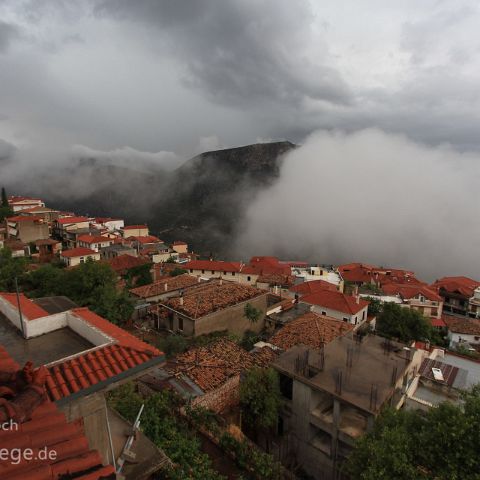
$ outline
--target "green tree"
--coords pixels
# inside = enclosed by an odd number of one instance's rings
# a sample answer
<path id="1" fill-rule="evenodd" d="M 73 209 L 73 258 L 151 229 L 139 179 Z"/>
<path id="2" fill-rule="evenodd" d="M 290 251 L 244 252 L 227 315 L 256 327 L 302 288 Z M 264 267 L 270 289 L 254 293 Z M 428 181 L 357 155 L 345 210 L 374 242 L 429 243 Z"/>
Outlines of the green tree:
<path id="1" fill-rule="evenodd" d="M 137 266 L 128 269 L 124 277 L 128 288 L 138 287 L 149 284 L 153 282 L 153 278 L 151 272 L 151 263 L 146 264 Z"/>
<path id="2" fill-rule="evenodd" d="M 170 271 L 169 275 L 173 277 L 178 276 L 183 274 L 188 273 L 187 270 L 183 269 L 179 267 L 177 267 Z"/>
<path id="3" fill-rule="evenodd" d="M 62 288 L 64 284 L 64 278 L 66 271 L 50 264 L 46 264 L 31 272 L 22 279 L 22 288 L 27 291 L 31 297 L 42 297 L 52 295 L 62 295 Z"/>
<path id="4" fill-rule="evenodd" d="M 262 314 L 261 310 L 258 309 L 249 303 L 245 304 L 244 313 L 245 316 L 252 324 L 257 322 L 260 318 Z"/>
<path id="5" fill-rule="evenodd" d="M 464 404 L 454 404 L 446 402 L 425 412 L 417 411 L 401 411 L 387 410 L 377 420 L 372 431 L 358 440 L 352 453 L 346 462 L 345 471 L 353 478 L 361 480 L 387 480 L 395 478 L 410 480 L 430 479 L 443 480 L 480 479 L 480 458 L 478 454 L 480 447 L 480 437 L 478 433 L 480 426 L 480 390 L 478 385 L 465 395 Z"/>
<path id="6" fill-rule="evenodd" d="M 184 352 L 188 348 L 189 344 L 186 338 L 181 335 L 169 335 L 159 341 L 159 347 L 165 354 L 169 358 L 173 357 L 178 354 Z"/>
<path id="7" fill-rule="evenodd" d="M 2 186 L 1 193 L 1 206 L 4 207 L 9 207 L 8 199 L 5 188 L 3 187 Z"/>
<path id="8" fill-rule="evenodd" d="M 371 297 L 366 297 L 363 299 L 369 302 L 368 311 L 370 315 L 376 316 L 381 313 L 382 309 L 382 302 L 378 299 Z"/>
<path id="9" fill-rule="evenodd" d="M 379 334 L 388 338 L 394 338 L 406 343 L 415 340 L 431 340 L 434 336 L 434 331 L 430 324 L 429 320 L 417 311 L 409 308 L 402 307 L 394 303 L 385 303 L 380 314 L 377 318 L 376 325 L 376 329 Z"/>
<path id="10" fill-rule="evenodd" d="M 8 202 L 8 198 L 4 187 L 2 187 L 1 194 L 0 215 L 0 221 L 3 221 L 7 217 L 12 216 L 14 213 Z"/>
<path id="11" fill-rule="evenodd" d="M 251 427 L 255 429 L 266 431 L 277 424 L 279 411 L 281 404 L 281 396 L 279 382 L 279 378 L 277 372 L 271 368 L 265 369 L 256 367 L 247 371 L 240 385 L 240 404 L 245 422 Z"/>
<path id="12" fill-rule="evenodd" d="M 254 344 L 260 341 L 261 337 L 257 334 L 251 330 L 247 330 L 244 334 L 242 338 L 239 343 L 241 347 L 248 351 L 252 350 L 254 348 Z"/>
<path id="13" fill-rule="evenodd" d="M 19 278 L 19 285 L 21 280 L 25 273 L 28 262 L 25 258 L 21 257 L 15 258 L 12 256 L 12 252 L 8 247 L 0 250 L 0 290 L 11 292 L 15 291 L 15 278 Z"/>

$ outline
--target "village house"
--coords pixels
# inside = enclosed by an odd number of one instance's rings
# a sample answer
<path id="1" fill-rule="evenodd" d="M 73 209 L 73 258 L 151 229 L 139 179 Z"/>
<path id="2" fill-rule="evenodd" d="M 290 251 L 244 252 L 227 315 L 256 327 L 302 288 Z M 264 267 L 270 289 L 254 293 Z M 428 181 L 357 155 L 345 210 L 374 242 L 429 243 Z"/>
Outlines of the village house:
<path id="1" fill-rule="evenodd" d="M 77 247 L 72 249 L 64 250 L 60 253 L 60 258 L 67 266 L 72 267 L 84 263 L 89 259 L 96 261 L 100 260 L 100 254 L 89 248 L 81 247 Z"/>
<path id="2" fill-rule="evenodd" d="M 416 349 L 372 335 L 364 337 L 350 333 L 339 337 L 317 349 L 302 345 L 296 345 L 279 356 L 272 364 L 280 376 L 280 387 L 283 398 L 283 404 L 276 440 L 282 460 L 294 456 L 299 466 L 315 479 L 322 480 L 337 479 L 342 462 L 350 453 L 357 439 L 372 429 L 375 419 L 387 404 L 400 409 L 405 399 L 405 389 L 411 379 L 415 376 L 423 357 Z"/>
<path id="3" fill-rule="evenodd" d="M 391 295 L 396 296 L 402 301 L 402 305 L 417 311 L 428 318 L 440 319 L 442 317 L 443 305 L 443 298 L 435 292 L 436 291 L 426 285 L 417 284 L 419 285 L 398 284 L 393 283 L 389 284 L 386 284 L 381 288 L 386 295 Z"/>
<path id="4" fill-rule="evenodd" d="M 176 253 L 183 254 L 187 254 L 188 252 L 188 245 L 186 242 L 180 241 L 174 241 L 171 247 Z"/>
<path id="5" fill-rule="evenodd" d="M 9 249 L 11 251 L 12 257 L 17 258 L 22 257 L 29 256 L 31 253 L 29 245 L 19 240 L 13 239 L 12 238 L 4 240 L 4 247 Z"/>
<path id="6" fill-rule="evenodd" d="M 129 291 L 134 298 L 140 299 L 151 304 L 154 304 L 167 299 L 173 296 L 178 296 L 179 291 L 198 284 L 199 280 L 195 277 L 188 274 L 184 274 L 172 277 L 168 276 L 149 284 L 131 289 Z"/>
<path id="7" fill-rule="evenodd" d="M 227 412 L 239 405 L 241 373 L 255 367 L 267 367 L 276 356 L 275 352 L 268 347 L 257 349 L 249 353 L 235 343 L 225 338 L 222 338 L 205 346 L 191 347 L 185 352 L 176 356 L 173 360 L 168 361 L 166 366 L 142 377 L 140 381 L 154 391 L 160 391 L 166 388 L 172 389 L 188 400 L 192 406 L 206 408 L 217 413 Z"/>
<path id="8" fill-rule="evenodd" d="M 138 254 L 135 248 L 130 246 L 118 243 L 115 243 L 111 245 L 100 249 L 101 257 L 105 260 L 109 260 L 125 255 L 136 257 Z"/>
<path id="9" fill-rule="evenodd" d="M 35 240 L 35 246 L 38 252 L 38 259 L 40 263 L 44 263 L 51 262 L 53 259 L 58 258 L 62 248 L 61 242 L 50 238 L 39 240 Z"/>
<path id="10" fill-rule="evenodd" d="M 111 232 L 120 231 L 124 226 L 124 219 L 115 219 L 107 217 L 95 217 L 92 222 L 92 225 L 97 228 L 104 228 Z"/>
<path id="11" fill-rule="evenodd" d="M 250 286 L 225 281 L 221 279 L 212 279 L 207 282 L 203 282 L 187 288 L 177 296 L 164 301 L 158 305 L 152 306 L 150 310 L 154 317 L 157 326 L 189 336 L 197 336 L 218 331 L 228 331 L 232 333 L 241 335 L 248 330 L 259 332 L 263 327 L 268 304 L 267 293 Z M 254 321 L 247 318 L 245 310 L 247 305 L 259 313 L 259 318 Z"/>
<path id="12" fill-rule="evenodd" d="M 462 346 L 468 349 L 472 349 L 476 346 L 480 346 L 480 321 L 468 318 L 461 318 L 448 315 L 444 315 L 443 318 L 446 324 L 448 331 L 449 348 L 455 349 Z"/>
<path id="13" fill-rule="evenodd" d="M 59 218 L 59 211 L 43 206 L 38 206 L 26 209 L 22 209 L 19 213 L 20 215 L 35 216 L 43 218 L 44 222 L 50 223 Z"/>
<path id="14" fill-rule="evenodd" d="M 240 282 L 240 272 L 243 266 L 243 264 L 239 262 L 232 262 L 208 260 L 193 260 L 183 265 L 182 268 L 186 269 L 191 275 L 207 279 L 214 278 L 222 278 L 234 282 Z"/>
<path id="15" fill-rule="evenodd" d="M 45 207 L 45 203 L 40 199 L 33 198 L 29 197 L 19 196 L 9 196 L 7 200 L 10 207 L 14 213 L 19 212 L 23 210 L 32 208 L 37 207 Z"/>
<path id="16" fill-rule="evenodd" d="M 102 236 L 96 236 L 88 234 L 84 234 L 77 237 L 77 247 L 81 247 L 88 248 L 96 252 L 100 252 L 100 249 L 105 248 L 110 246 L 114 243 L 114 239 Z"/>
<path id="17" fill-rule="evenodd" d="M 5 219 L 7 230 L 7 237 L 16 240 L 26 243 L 34 242 L 36 240 L 49 238 L 49 228 L 47 223 L 41 217 L 35 216 L 23 216 L 19 215 L 17 216 L 9 217 Z"/>
<path id="18" fill-rule="evenodd" d="M 290 296 L 301 296 L 319 292 L 320 291 L 328 290 L 329 291 L 339 291 L 338 286 L 332 283 L 328 282 L 324 280 L 312 280 L 310 281 L 306 281 L 295 285 L 289 288 Z"/>
<path id="19" fill-rule="evenodd" d="M 72 216 L 70 217 L 63 217 L 59 218 L 53 222 L 53 227 L 52 232 L 54 236 L 66 244 L 68 241 L 72 243 L 71 244 L 73 247 L 76 240 L 75 236 L 68 235 L 80 230 L 84 233 L 89 233 L 89 218 L 82 216 Z"/>
<path id="20" fill-rule="evenodd" d="M 292 273 L 296 279 L 296 283 L 301 282 L 305 282 L 321 280 L 335 285 L 340 292 L 344 292 L 344 283 L 343 279 L 338 272 L 333 269 L 333 266 L 308 265 L 302 265 L 301 262 L 289 262 L 292 266 Z"/>
<path id="21" fill-rule="evenodd" d="M 342 321 L 347 322 L 353 325 L 359 325 L 367 320 L 369 302 L 362 299 L 358 296 L 352 296 L 346 295 L 340 292 L 327 290 L 320 290 L 315 293 L 302 296 L 301 301 L 312 305 L 312 310 L 319 314 L 335 318 Z"/>
<path id="22" fill-rule="evenodd" d="M 470 299 L 474 296 L 476 288 L 480 287 L 480 282 L 463 276 L 459 276 L 455 277 L 443 277 L 435 282 L 430 286 L 444 299 L 443 311 L 468 317 L 470 308 Z"/>
<path id="23" fill-rule="evenodd" d="M 474 292 L 473 296 L 469 299 L 469 308 L 468 313 L 470 317 L 478 319 L 480 318 L 480 287 L 477 287 L 474 291 Z"/>
<path id="24" fill-rule="evenodd" d="M 126 238 L 134 236 L 148 236 L 149 234 L 149 229 L 147 225 L 128 225 L 130 226 L 125 226 L 119 230 L 121 232 L 123 237 Z"/>
<path id="25" fill-rule="evenodd" d="M 43 387 L 45 400 L 49 407 L 48 415 L 53 414 L 39 425 L 35 437 L 39 440 L 53 446 L 65 458 L 77 459 L 64 465 L 64 470 L 60 469 L 61 463 L 52 465 L 53 472 L 62 472 L 69 475 L 76 472 L 88 470 L 92 479 L 101 478 L 95 472 L 108 470 L 101 466 L 115 465 L 115 461 L 124 458 L 123 448 L 132 430 L 130 425 L 120 418 L 106 406 L 105 393 L 127 381 L 133 380 L 164 364 L 164 356 L 161 352 L 87 309 L 75 307 L 67 297 L 47 297 L 33 301 L 20 294 L 21 318 L 19 314 L 16 294 L 0 293 L 0 325 L 2 329 L 2 338 L 9 353 L 19 365 L 31 360 L 36 366 L 44 365 L 46 370 L 46 380 Z M 127 479 L 145 479 L 164 464 L 167 459 L 141 432 L 137 432 L 131 451 L 136 456 L 133 464 L 126 463 L 122 472 Z M 45 478 L 45 471 L 31 475 L 38 463 L 23 462 L 24 467 L 23 476 L 13 477 L 2 475 L 1 464 L 0 473 L 1 478 Z M 79 439 L 75 425 L 82 425 L 81 430 L 88 440 L 88 445 Z M 69 442 L 66 446 L 59 444 L 65 436 Z M 25 470 L 26 465 L 32 468 L 30 473 Z M 21 433 L 31 433 L 29 428 Z M 61 474 L 52 474 L 51 479 Z M 99 452 L 88 452 L 89 448 Z M 24 335 L 18 335 L 17 328 Z"/>

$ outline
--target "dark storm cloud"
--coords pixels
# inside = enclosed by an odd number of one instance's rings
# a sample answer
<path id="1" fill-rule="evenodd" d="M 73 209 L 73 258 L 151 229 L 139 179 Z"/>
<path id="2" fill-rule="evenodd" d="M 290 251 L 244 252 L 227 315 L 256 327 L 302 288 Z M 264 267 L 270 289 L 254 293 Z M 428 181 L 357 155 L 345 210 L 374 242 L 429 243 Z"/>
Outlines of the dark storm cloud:
<path id="1" fill-rule="evenodd" d="M 337 104 L 347 104 L 351 102 L 351 93 L 339 73 L 321 59 L 327 55 L 326 45 L 316 45 L 319 49 L 316 64 L 310 61 L 300 52 L 304 45 L 312 41 L 310 31 L 313 16 L 306 2 L 293 2 L 285 0 L 243 1 L 193 0 L 180 2 L 144 0 L 132 2 L 125 0 L 106 0 L 97 6 L 96 13 L 131 22 L 140 22 L 150 25 L 169 46 L 173 55 L 177 55 L 187 66 L 186 85 L 205 90 L 211 99 L 218 102 L 241 107 L 248 105 L 265 104 L 278 102 L 297 107 L 306 99 L 321 100 Z"/>

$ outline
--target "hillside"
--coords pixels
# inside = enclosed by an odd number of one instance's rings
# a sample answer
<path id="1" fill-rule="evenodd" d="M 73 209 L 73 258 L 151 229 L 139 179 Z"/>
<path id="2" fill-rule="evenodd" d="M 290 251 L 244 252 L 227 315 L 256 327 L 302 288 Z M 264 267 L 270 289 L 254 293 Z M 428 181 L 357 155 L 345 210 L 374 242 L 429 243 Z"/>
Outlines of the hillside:
<path id="1" fill-rule="evenodd" d="M 139 165 L 118 166 L 91 158 L 83 158 L 61 168 L 43 169 L 39 172 L 32 168 L 27 178 L 8 186 L 9 191 L 19 193 L 41 196 L 52 207 L 84 214 L 103 216 L 122 216 L 130 223 L 147 222 L 152 232 L 168 242 L 180 238 L 192 243 L 198 251 L 212 251 L 226 254 L 248 204 L 260 190 L 272 184 L 279 175 L 282 155 L 295 147 L 290 141 L 258 144 L 203 153 L 189 160 L 176 170 L 168 172 L 160 169 L 143 171 Z"/>

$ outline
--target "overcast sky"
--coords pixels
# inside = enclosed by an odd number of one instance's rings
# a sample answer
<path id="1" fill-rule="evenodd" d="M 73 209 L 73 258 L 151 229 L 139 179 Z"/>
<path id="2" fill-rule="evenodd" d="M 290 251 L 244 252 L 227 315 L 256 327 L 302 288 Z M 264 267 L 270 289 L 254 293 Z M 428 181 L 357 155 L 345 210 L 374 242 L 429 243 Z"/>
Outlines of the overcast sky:
<path id="1" fill-rule="evenodd" d="M 171 160 L 173 154 L 183 156 L 219 146 L 234 146 L 270 139 L 285 139 L 300 142 L 315 129 L 334 128 L 350 131 L 372 126 L 429 144 L 451 143 L 456 150 L 480 150 L 480 61 L 480 11 L 478 1 L 364 0 L 360 2 L 341 0 L 160 0 L 46 1 L 0 0 L 0 160 L 15 148 L 30 151 L 32 160 L 67 150 L 111 151 L 153 153 Z"/>

